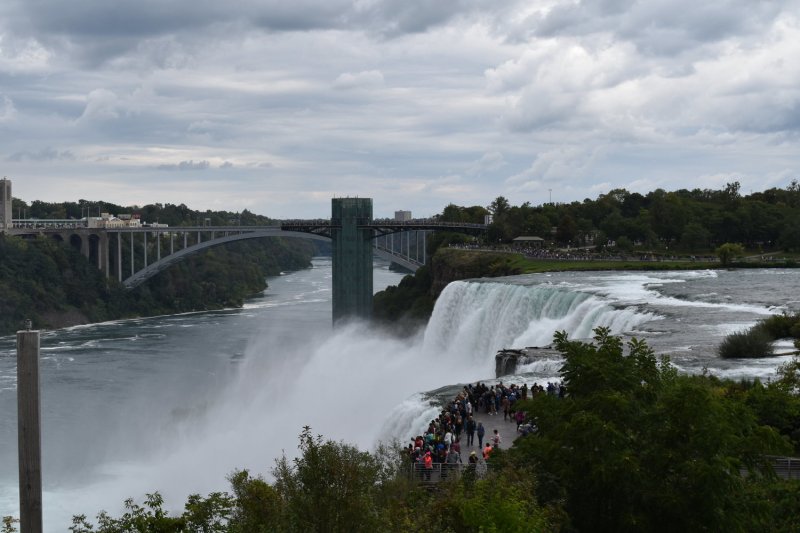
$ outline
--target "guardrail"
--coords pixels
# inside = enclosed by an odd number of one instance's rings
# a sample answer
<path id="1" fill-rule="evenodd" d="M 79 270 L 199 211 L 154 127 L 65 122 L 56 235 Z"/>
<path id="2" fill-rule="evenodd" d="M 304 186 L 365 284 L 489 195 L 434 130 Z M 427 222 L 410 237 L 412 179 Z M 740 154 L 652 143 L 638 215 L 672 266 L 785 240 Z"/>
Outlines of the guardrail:
<path id="1" fill-rule="evenodd" d="M 490 469 L 490 465 L 481 459 L 478 463 L 433 463 L 432 468 L 425 468 L 424 464 L 416 463 L 409 465 L 408 474 L 410 480 L 425 484 L 433 484 L 454 479 L 458 479 L 466 475 L 472 475 L 477 479 L 481 479 L 485 477 Z"/>
<path id="2" fill-rule="evenodd" d="M 793 457 L 773 456 L 768 457 L 776 475 L 780 478 L 789 480 L 794 479 L 800 479 L 800 458 Z"/>

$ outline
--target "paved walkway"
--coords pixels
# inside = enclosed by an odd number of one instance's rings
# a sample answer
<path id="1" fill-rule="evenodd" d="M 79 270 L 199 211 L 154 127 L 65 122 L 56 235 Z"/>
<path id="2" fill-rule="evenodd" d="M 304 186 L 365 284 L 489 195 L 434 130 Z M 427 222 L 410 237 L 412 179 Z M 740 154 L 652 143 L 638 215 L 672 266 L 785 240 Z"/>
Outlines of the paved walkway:
<path id="1" fill-rule="evenodd" d="M 502 411 L 497 414 L 491 416 L 483 412 L 472 415 L 476 423 L 481 422 L 485 428 L 484 443 L 492 437 L 494 429 L 498 429 L 501 439 L 500 449 L 510 448 L 514 440 L 520 436 L 516 431 L 516 422 L 509 420 L 504 422 Z M 461 442 L 462 457 L 468 457 L 470 451 L 478 450 L 478 440 L 476 434 L 474 446 L 470 447 L 466 446 L 466 433 L 462 431 Z"/>

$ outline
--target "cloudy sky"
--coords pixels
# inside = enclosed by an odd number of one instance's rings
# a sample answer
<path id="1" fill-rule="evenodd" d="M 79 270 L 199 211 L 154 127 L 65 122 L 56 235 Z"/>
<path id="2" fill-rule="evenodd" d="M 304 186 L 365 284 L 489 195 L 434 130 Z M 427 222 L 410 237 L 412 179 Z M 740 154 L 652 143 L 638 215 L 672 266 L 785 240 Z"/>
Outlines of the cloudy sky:
<path id="1" fill-rule="evenodd" d="M 512 203 L 583 200 L 618 187 L 643 193 L 656 188 L 717 188 L 738 179 L 744 193 L 787 184 L 800 176 L 800 0 L 292 0 L 74 0 L 2 0 L 0 10 L 0 173 L 14 180 L 14 195 L 27 201 L 106 200 L 121 204 L 184 203 L 195 209 L 249 210 L 278 218 L 328 216 L 331 196 L 373 196 L 376 217 L 406 208 L 423 217 L 439 212 L 446 204 L 483 205 L 504 194 Z"/>

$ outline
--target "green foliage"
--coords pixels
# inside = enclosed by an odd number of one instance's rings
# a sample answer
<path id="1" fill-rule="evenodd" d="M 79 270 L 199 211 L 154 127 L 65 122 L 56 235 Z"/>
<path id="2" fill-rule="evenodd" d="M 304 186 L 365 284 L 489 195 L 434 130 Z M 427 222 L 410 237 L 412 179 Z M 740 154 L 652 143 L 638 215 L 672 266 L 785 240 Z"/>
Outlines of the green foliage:
<path id="1" fill-rule="evenodd" d="M 746 481 L 740 474 L 740 469 L 769 474 L 759 463 L 764 454 L 787 452 L 787 446 L 774 428 L 760 425 L 754 413 L 736 395 L 727 395 L 715 380 L 704 376 L 680 376 L 665 358 L 659 362 L 646 343 L 630 340 L 626 356 L 621 339 L 611 336 L 606 328 L 597 328 L 594 344 L 569 341 L 565 333 L 556 334 L 554 344 L 566 359 L 561 372 L 569 395 L 564 399 L 539 395 L 522 407 L 532 413 L 539 429 L 535 435 L 521 440 L 510 453 L 512 461 L 520 467 L 533 463 L 539 478 L 539 498 L 543 504 L 563 501 L 572 526 L 578 531 L 696 531 L 749 530 L 766 511 L 759 503 L 747 498 Z"/>
<path id="2" fill-rule="evenodd" d="M 773 354 L 770 336 L 762 328 L 752 328 L 746 331 L 735 332 L 726 336 L 720 344 L 717 350 L 721 358 L 753 358 L 768 357 Z"/>
<path id="3" fill-rule="evenodd" d="M 378 515 L 373 504 L 373 496 L 378 477 L 379 466 L 373 455 L 346 444 L 323 440 L 321 436 L 314 437 L 306 426 L 301 434 L 299 448 L 302 455 L 291 462 L 284 457 L 279 460 L 273 472 L 277 492 L 285 503 L 284 511 L 289 529 L 293 531 L 374 531 L 378 524 Z"/>
<path id="4" fill-rule="evenodd" d="M 771 533 L 795 533 L 800 530 L 800 481 L 796 480 L 784 481 L 778 480 L 751 484 L 748 488 L 748 500 L 763 502 L 765 507 L 769 507 L 769 512 L 760 513 L 751 531 L 767 531 Z"/>
<path id="5" fill-rule="evenodd" d="M 529 469 L 508 468 L 491 472 L 486 479 L 480 480 L 467 476 L 440 484 L 437 491 L 422 490 L 408 477 L 407 458 L 396 445 L 380 447 L 372 454 L 343 443 L 323 440 L 306 426 L 300 436 L 300 457 L 290 461 L 284 457 L 277 460 L 272 485 L 260 477 L 253 477 L 245 470 L 235 472 L 229 476 L 233 494 L 213 493 L 206 498 L 190 495 L 182 515 L 172 516 L 163 510 L 163 500 L 158 493 L 148 494 L 143 505 L 127 499 L 124 512 L 119 518 L 100 511 L 96 527 L 83 515 L 75 516 L 70 531 L 76 533 L 148 532 L 183 532 L 280 533 L 384 531 L 390 532 L 457 531 L 471 532 L 538 531 L 556 531 L 554 525 L 564 521 L 559 506 L 543 508 L 538 505 L 534 488 L 534 477 Z"/>
<path id="6" fill-rule="evenodd" d="M 779 315 L 773 315 L 759 322 L 758 327 L 763 330 L 774 339 L 787 338 L 800 338 L 800 313 L 792 315 L 786 313 Z"/>
<path id="7" fill-rule="evenodd" d="M 397 286 L 390 286 L 376 294 L 373 299 L 373 318 L 381 323 L 393 326 L 395 330 L 411 330 L 425 322 L 432 312 L 434 304 L 433 296 L 431 294 L 432 278 L 430 268 L 426 266 L 419 269 L 412 275 L 406 275 Z"/>
<path id="8" fill-rule="evenodd" d="M 288 529 L 285 515 L 283 511 L 283 501 L 276 489 L 260 477 L 251 477 L 246 470 L 233 472 L 228 479 L 232 487 L 235 500 L 228 530 L 234 533 L 258 533 L 270 531 L 284 531 Z"/>
<path id="9" fill-rule="evenodd" d="M 117 533 L 126 532 L 147 533 L 151 532 L 164 533 L 196 532 L 209 533 L 220 533 L 228 531 L 227 525 L 234 501 L 227 493 L 213 493 L 205 498 L 198 495 L 190 495 L 185 506 L 185 511 L 179 517 L 170 516 L 163 508 L 164 501 L 159 492 L 147 494 L 143 505 L 139 505 L 131 497 L 125 501 L 125 512 L 116 519 L 103 510 L 97 516 L 97 528 L 87 520 L 85 515 L 74 515 L 69 531 L 73 533 Z"/>
<path id="10" fill-rule="evenodd" d="M 550 228 L 557 227 L 556 240 L 561 243 L 585 244 L 588 237 L 602 231 L 606 238 L 594 241 L 601 245 L 607 239 L 617 240 L 623 235 L 647 250 L 671 251 L 677 249 L 692 253 L 707 253 L 723 243 L 741 242 L 748 248 L 770 248 L 775 250 L 779 244 L 784 250 L 800 250 L 800 191 L 794 182 L 783 189 L 774 188 L 744 196 L 736 181 L 719 190 L 701 189 L 670 191 L 658 189 L 644 195 L 619 188 L 600 195 L 597 199 L 561 204 L 549 203 L 533 206 L 527 202 L 514 207 L 503 197 L 496 198 L 489 207 L 495 217 L 489 230 L 488 243 L 497 244 L 498 239 L 505 242 L 521 235 L 539 236 L 549 241 L 552 237 Z M 465 215 L 466 208 L 450 204 L 439 218 L 443 220 L 482 223 L 482 217 Z"/>
<path id="11" fill-rule="evenodd" d="M 741 244 L 729 243 L 725 243 L 718 247 L 715 252 L 723 266 L 727 266 L 736 259 L 744 255 L 744 249 Z"/>
<path id="12" fill-rule="evenodd" d="M 266 286 L 265 277 L 279 272 L 308 266 L 313 249 L 310 244 L 302 242 L 285 242 L 281 239 L 267 239 L 236 242 L 213 248 L 178 263 L 132 291 L 125 290 L 116 280 L 107 278 L 86 258 L 71 246 L 43 237 L 28 240 L 0 234 L 0 334 L 7 334 L 20 329 L 25 319 L 30 318 L 36 328 L 54 328 L 79 323 L 235 306 L 240 306 L 245 298 L 264 290 Z"/>
<path id="13" fill-rule="evenodd" d="M 513 254 L 497 253 L 474 253 L 456 248 L 440 248 L 431 259 L 430 266 L 421 267 L 414 275 L 405 276 L 398 286 L 391 286 L 375 295 L 373 301 L 373 318 L 396 331 L 412 332 L 416 327 L 422 325 L 430 316 L 433 310 L 435 299 L 450 281 L 481 277 L 495 277 L 521 273 L 521 269 L 513 263 L 517 257 Z"/>
<path id="14" fill-rule="evenodd" d="M 2 516 L 2 528 L 0 531 L 0 533 L 16 533 L 17 530 L 14 524 L 19 523 L 19 520 L 11 516 Z"/>
<path id="15" fill-rule="evenodd" d="M 792 315 L 785 313 L 781 315 L 773 315 L 765 319 L 760 320 L 756 325 L 746 331 L 730 334 L 722 341 L 718 349 L 719 355 L 724 358 L 768 357 L 773 355 L 772 341 L 783 338 L 791 338 L 800 339 L 800 313 Z"/>
<path id="16" fill-rule="evenodd" d="M 711 234 L 707 229 L 697 222 L 693 222 L 686 225 L 681 236 L 681 244 L 683 248 L 692 253 L 707 249 L 709 245 Z"/>

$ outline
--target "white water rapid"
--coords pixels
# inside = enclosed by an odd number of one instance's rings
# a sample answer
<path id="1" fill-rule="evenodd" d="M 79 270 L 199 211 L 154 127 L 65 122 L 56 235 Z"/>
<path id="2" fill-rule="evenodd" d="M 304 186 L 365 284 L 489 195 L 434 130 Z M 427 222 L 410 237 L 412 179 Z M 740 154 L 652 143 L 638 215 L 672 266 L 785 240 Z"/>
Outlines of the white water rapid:
<path id="1" fill-rule="evenodd" d="M 687 296 L 669 294 L 667 307 L 651 308 L 648 303 L 665 297 L 647 287 L 661 278 L 613 275 L 604 283 L 602 274 L 454 282 L 440 296 L 427 329 L 410 339 L 390 339 L 363 323 L 332 330 L 330 326 L 330 261 L 316 259 L 315 268 L 271 279 L 269 291 L 240 310 L 138 320 L 54 332 L 42 343 L 51 358 L 43 362 L 46 531 L 66 531 L 71 514 L 93 515 L 102 508 L 119 515 L 124 499 L 159 489 L 171 510 L 180 510 L 188 494 L 227 489 L 226 475 L 240 467 L 268 476 L 276 457 L 296 454 L 297 436 L 306 424 L 322 436 L 371 448 L 379 439 L 407 439 L 437 412 L 426 392 L 445 386 L 494 378 L 494 354 L 501 348 L 549 345 L 555 330 L 566 330 L 572 338 L 588 338 L 593 328 L 606 325 L 615 333 L 635 333 L 646 326 L 658 340 L 675 335 L 675 342 L 690 343 L 683 329 L 689 315 L 664 316 L 684 301 L 707 321 L 709 311 Z M 16 448 L 7 431 L 12 427 L 12 339 L 0 338 L 0 423 L 4 431 L 0 446 Z M 16 497 L 15 450 L 0 448 L 0 514 L 16 514 Z M 767 308 L 759 302 L 751 303 L 749 312 L 723 302 L 711 302 L 721 324 L 748 324 Z M 526 379 L 543 381 L 557 376 L 559 360 L 546 360 L 526 368 Z M 726 293 L 716 278 L 702 278 L 701 294 Z M 400 278 L 383 267 L 375 270 L 384 283 L 397 283 Z M 722 337 L 725 328 L 711 322 L 701 335 Z M 635 304 L 615 295 L 623 285 L 638 296 Z M 709 364 L 706 359 L 681 361 L 688 370 Z M 774 373 L 776 361 L 755 370 Z M 693 279 L 689 272 L 680 281 Z"/>

